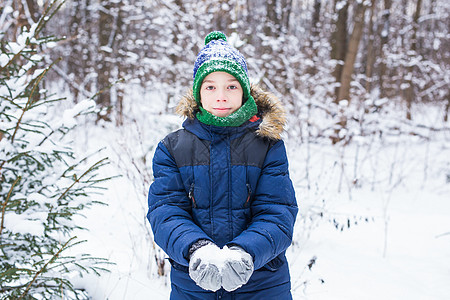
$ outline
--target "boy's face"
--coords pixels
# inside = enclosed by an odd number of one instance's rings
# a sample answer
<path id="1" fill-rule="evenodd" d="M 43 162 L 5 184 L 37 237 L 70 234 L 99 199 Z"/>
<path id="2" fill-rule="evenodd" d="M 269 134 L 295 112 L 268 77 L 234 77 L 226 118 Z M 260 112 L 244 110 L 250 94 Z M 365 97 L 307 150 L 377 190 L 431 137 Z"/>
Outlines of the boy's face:
<path id="1" fill-rule="evenodd" d="M 204 109 L 214 115 L 220 117 L 225 117 L 236 111 L 242 105 L 243 95 L 242 87 L 236 78 L 228 73 L 224 72 L 213 72 L 206 76 L 202 83 L 200 90 L 200 95 L 201 103 Z"/>

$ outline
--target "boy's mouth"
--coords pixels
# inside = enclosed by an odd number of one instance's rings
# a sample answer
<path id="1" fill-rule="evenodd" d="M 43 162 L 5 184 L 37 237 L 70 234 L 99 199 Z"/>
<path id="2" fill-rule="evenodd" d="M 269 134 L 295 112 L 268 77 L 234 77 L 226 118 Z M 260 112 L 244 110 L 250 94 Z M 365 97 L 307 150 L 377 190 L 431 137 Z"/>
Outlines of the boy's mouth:
<path id="1" fill-rule="evenodd" d="M 232 108 L 226 108 L 220 107 L 218 108 L 213 108 L 215 112 L 216 111 L 218 113 L 222 114 L 227 113 L 232 110 L 230 109 Z"/>

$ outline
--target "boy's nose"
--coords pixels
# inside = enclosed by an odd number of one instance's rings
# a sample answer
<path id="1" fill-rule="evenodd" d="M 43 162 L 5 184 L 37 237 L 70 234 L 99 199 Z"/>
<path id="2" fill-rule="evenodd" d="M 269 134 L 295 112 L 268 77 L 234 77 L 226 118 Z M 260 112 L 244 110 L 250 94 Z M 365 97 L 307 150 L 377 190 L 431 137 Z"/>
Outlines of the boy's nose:
<path id="1" fill-rule="evenodd" d="M 225 93 L 223 92 L 219 92 L 217 96 L 217 101 L 227 101 L 227 97 Z"/>

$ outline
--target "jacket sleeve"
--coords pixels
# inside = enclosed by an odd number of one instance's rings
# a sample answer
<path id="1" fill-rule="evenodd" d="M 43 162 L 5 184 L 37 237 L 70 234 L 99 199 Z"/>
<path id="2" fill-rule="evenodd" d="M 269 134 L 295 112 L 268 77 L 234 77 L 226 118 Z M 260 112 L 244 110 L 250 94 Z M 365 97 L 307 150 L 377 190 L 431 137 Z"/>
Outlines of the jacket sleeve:
<path id="1" fill-rule="evenodd" d="M 189 264 L 187 259 L 189 248 L 193 243 L 200 239 L 210 239 L 202 229 L 193 222 L 191 215 L 191 203 L 186 193 L 180 173 L 175 161 L 164 144 L 160 142 L 155 152 L 153 160 L 153 171 L 154 181 L 150 186 L 148 198 L 149 209 L 147 217 L 151 225 L 155 241 L 166 253 L 169 257 L 178 263 L 186 266 Z"/>
<path id="2" fill-rule="evenodd" d="M 267 153 L 251 207 L 253 217 L 249 227 L 228 244 L 237 244 L 247 251 L 253 257 L 255 270 L 261 268 L 288 248 L 292 241 L 293 229 L 298 209 L 293 188 L 292 183 L 289 177 L 288 164 L 285 147 L 283 141 L 278 141 Z"/>

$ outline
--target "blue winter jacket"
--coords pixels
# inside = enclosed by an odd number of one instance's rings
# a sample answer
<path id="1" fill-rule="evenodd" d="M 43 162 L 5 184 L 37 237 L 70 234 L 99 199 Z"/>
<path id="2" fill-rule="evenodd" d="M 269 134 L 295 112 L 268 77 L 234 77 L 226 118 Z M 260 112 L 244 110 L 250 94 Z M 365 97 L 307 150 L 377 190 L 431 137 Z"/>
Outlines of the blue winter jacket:
<path id="1" fill-rule="evenodd" d="M 192 293 L 204 291 L 191 280 L 188 273 L 188 252 L 191 245 L 200 239 L 210 239 L 220 247 L 229 244 L 239 245 L 253 257 L 255 270 L 248 283 L 238 289 L 234 293 L 253 292 L 268 289 L 276 293 L 284 293 L 290 289 L 290 277 L 285 252 L 292 240 L 293 228 L 298 210 L 293 187 L 289 177 L 288 164 L 284 143 L 280 138 L 284 123 L 284 114 L 279 102 L 271 95 L 253 86 L 252 94 L 257 104 L 260 118 L 253 118 L 239 127 L 220 127 L 202 124 L 194 116 L 196 102 L 191 94 L 183 98 L 179 107 L 188 118 L 183 124 L 183 128 L 170 134 L 159 143 L 154 155 L 153 166 L 154 181 L 150 187 L 148 216 L 154 235 L 155 242 L 166 252 L 172 265 L 171 276 L 172 285 L 182 290 Z"/>

